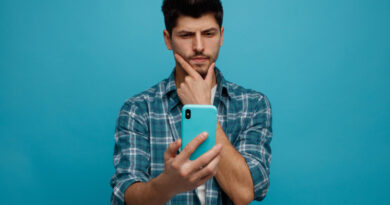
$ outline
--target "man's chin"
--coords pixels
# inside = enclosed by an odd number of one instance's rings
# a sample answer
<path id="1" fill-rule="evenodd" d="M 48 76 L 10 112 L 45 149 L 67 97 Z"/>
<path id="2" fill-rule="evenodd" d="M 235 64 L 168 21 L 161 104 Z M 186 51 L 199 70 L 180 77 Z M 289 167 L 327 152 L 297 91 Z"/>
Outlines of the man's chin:
<path id="1" fill-rule="evenodd" d="M 209 66 L 206 64 L 196 64 L 191 66 L 203 77 L 205 77 L 207 75 L 208 69 Z"/>

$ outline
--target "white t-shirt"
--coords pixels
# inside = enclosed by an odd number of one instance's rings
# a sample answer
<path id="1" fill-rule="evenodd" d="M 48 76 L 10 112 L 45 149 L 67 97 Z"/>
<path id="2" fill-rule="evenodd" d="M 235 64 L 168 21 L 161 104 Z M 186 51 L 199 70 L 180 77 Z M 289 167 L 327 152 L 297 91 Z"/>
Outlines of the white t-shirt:
<path id="1" fill-rule="evenodd" d="M 205 184 L 203 184 L 197 187 L 198 194 L 199 200 L 200 198 L 201 205 L 205 205 Z M 215 85 L 211 90 L 211 104 L 213 104 L 216 91 L 217 85 Z"/>

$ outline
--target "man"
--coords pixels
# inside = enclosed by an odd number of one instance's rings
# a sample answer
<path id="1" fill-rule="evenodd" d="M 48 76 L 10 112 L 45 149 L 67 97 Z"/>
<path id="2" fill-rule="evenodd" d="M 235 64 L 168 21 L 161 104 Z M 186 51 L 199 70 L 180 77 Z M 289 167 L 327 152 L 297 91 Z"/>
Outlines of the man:
<path id="1" fill-rule="evenodd" d="M 254 200 L 262 200 L 266 195 L 269 184 L 269 166 L 271 158 L 270 140 L 272 135 L 271 120 L 271 109 L 268 99 L 261 93 L 243 88 L 224 79 L 220 70 L 214 67 L 223 41 L 224 29 L 222 25 L 223 12 L 220 0 L 164 0 L 162 8 L 164 14 L 166 29 L 163 33 L 167 48 L 173 51 L 176 62 L 175 69 L 169 77 L 151 88 L 127 100 L 122 107 L 118 117 L 115 136 L 114 165 L 117 170 L 111 180 L 113 191 L 111 203 L 118 204 L 247 204 Z M 207 133 L 201 133 L 182 150 L 180 137 L 181 109 L 186 104 L 214 104 L 218 110 L 218 117 L 216 139 L 217 145 L 194 161 L 189 160 L 189 156 L 207 137 Z"/>

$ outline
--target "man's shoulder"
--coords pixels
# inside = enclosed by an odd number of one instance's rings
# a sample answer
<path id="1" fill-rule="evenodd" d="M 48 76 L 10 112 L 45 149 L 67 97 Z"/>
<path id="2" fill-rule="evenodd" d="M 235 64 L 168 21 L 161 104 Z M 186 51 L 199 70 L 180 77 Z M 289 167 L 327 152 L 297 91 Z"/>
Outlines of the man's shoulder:
<path id="1" fill-rule="evenodd" d="M 245 88 L 245 87 L 229 81 L 225 81 L 226 86 L 227 86 L 230 98 L 237 101 L 248 100 L 248 103 L 250 103 L 254 101 L 259 101 L 266 100 L 268 103 L 268 99 L 267 97 L 264 93 L 253 89 L 247 88 Z"/>
<path id="2" fill-rule="evenodd" d="M 166 87 L 167 81 L 167 79 L 163 79 L 163 80 L 154 85 L 149 88 L 130 97 L 126 99 L 123 106 L 122 105 L 122 110 L 125 109 L 129 110 L 132 108 L 131 107 L 135 106 L 142 109 L 146 109 L 148 105 L 149 104 L 154 101 L 161 101 L 164 95 Z"/>

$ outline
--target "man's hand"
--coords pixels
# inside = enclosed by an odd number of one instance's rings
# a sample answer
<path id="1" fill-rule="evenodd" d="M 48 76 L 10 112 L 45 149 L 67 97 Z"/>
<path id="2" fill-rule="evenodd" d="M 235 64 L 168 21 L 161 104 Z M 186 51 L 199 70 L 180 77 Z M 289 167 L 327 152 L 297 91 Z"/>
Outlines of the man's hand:
<path id="1" fill-rule="evenodd" d="M 210 104 L 211 98 L 211 91 L 213 84 L 213 80 L 215 77 L 214 69 L 215 63 L 212 63 L 209 68 L 204 80 L 201 75 L 187 62 L 178 54 L 174 54 L 177 61 L 185 71 L 188 75 L 185 78 L 183 82 L 181 82 L 177 89 L 177 92 L 182 104 Z"/>
<path id="2" fill-rule="evenodd" d="M 189 158 L 199 145 L 208 137 L 207 133 L 201 133 L 188 144 L 187 145 L 180 154 L 176 156 L 177 151 L 181 145 L 181 140 L 179 140 L 170 144 L 164 155 L 165 169 L 162 175 L 167 186 L 167 190 L 169 190 L 169 195 L 173 195 L 194 189 L 200 185 L 205 183 L 207 180 L 216 175 L 221 152 L 222 148 L 222 144 L 218 144 L 210 150 L 195 160 L 191 161 Z"/>

